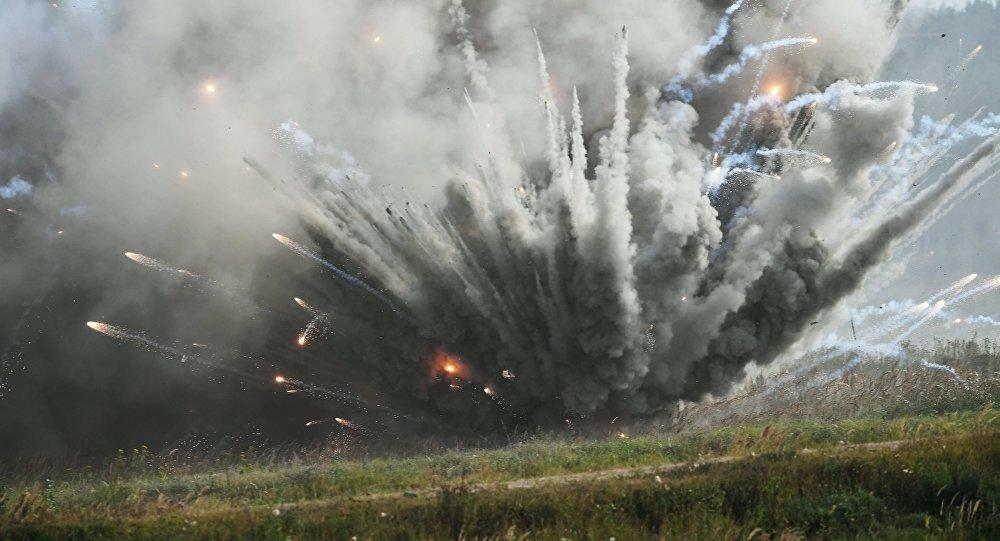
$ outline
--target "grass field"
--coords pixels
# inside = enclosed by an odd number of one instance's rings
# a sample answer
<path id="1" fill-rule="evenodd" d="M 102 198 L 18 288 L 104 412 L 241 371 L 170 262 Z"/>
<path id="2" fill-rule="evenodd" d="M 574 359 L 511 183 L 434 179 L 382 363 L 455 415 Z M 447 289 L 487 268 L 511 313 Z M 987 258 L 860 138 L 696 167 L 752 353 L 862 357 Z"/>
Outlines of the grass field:
<path id="1" fill-rule="evenodd" d="M 949 358 L 940 347 L 927 366 L 871 356 L 858 364 L 851 355 L 821 355 L 802 368 L 747 385 L 723 400 L 689 406 L 628 436 L 616 429 L 599 440 L 557 433 L 494 449 L 467 449 L 369 459 L 332 459 L 318 452 L 283 459 L 251 457 L 181 464 L 139 449 L 110 458 L 101 469 L 51 469 L 9 478 L 0 495 L 0 538 L 270 539 L 563 539 L 703 538 L 707 539 L 848 538 L 1000 538 L 1000 422 L 995 351 L 960 352 Z"/>

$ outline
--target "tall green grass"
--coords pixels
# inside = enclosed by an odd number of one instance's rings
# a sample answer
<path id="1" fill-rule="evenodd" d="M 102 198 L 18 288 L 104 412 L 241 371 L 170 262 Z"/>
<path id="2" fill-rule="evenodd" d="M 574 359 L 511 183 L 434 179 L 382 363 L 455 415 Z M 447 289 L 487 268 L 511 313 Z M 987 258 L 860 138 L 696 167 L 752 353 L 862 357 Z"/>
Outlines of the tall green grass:
<path id="1" fill-rule="evenodd" d="M 917 440 L 899 449 L 857 450 L 799 455 L 777 452 L 728 463 L 694 467 L 674 474 L 516 490 L 468 491 L 457 484 L 429 498 L 411 497 L 365 500 L 340 499 L 283 510 L 264 507 L 236 507 L 130 518 L 111 515 L 10 525 L 2 533 L 10 538 L 265 539 L 515 539 L 528 534 L 531 539 L 630 539 L 653 538 L 702 539 L 797 538 L 996 538 L 1000 533 L 1000 459 L 1000 434 L 995 431 L 975 431 L 962 436 Z"/>

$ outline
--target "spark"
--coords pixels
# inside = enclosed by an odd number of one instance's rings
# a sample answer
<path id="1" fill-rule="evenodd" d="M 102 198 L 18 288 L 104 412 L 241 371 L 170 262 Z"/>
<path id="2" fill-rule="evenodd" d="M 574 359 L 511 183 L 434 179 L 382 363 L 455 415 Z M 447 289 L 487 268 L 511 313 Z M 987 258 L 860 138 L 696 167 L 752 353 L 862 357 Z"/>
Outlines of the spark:
<path id="1" fill-rule="evenodd" d="M 449 374 L 453 374 L 457 371 L 457 367 L 453 364 L 449 363 L 445 364 L 443 368 L 445 372 Z"/>
<path id="2" fill-rule="evenodd" d="M 216 82 L 210 80 L 203 83 L 202 88 L 203 92 L 207 95 L 215 95 L 218 91 L 218 86 Z"/>
<path id="3" fill-rule="evenodd" d="M 353 423 L 346 419 L 335 417 L 334 420 L 339 424 L 346 427 L 350 427 L 353 426 Z"/>
<path id="4" fill-rule="evenodd" d="M 299 335 L 299 336 L 296 341 L 297 345 L 301 347 L 305 347 L 307 344 L 308 340 L 305 332 L 304 332 Z"/>
<path id="5" fill-rule="evenodd" d="M 161 272 L 175 273 L 194 278 L 201 278 L 201 276 L 188 270 L 174 267 L 162 261 L 138 253 L 126 251 L 124 254 L 130 260 L 142 266 Z"/>
<path id="6" fill-rule="evenodd" d="M 282 384 L 286 382 L 286 378 L 280 375 L 276 375 L 274 379 L 275 383 Z"/>
<path id="7" fill-rule="evenodd" d="M 160 169 L 160 165 L 157 163 L 153 163 L 152 166 L 153 169 Z"/>
<path id="8" fill-rule="evenodd" d="M 322 421 L 316 420 L 312 420 L 305 423 L 306 428 L 307 427 L 316 425 L 320 423 Z"/>
<path id="9" fill-rule="evenodd" d="M 962 323 L 962 318 L 957 318 L 955 319 L 954 319 L 953 323 L 958 324 L 958 323 Z"/>
<path id="10" fill-rule="evenodd" d="M 179 173 L 180 177 L 184 178 L 188 178 L 190 176 L 190 172 L 187 170 L 181 170 Z"/>
<path id="11" fill-rule="evenodd" d="M 88 321 L 86 324 L 88 327 L 96 331 L 107 335 L 110 331 L 110 326 L 106 324 L 94 321 Z"/>
<path id="12" fill-rule="evenodd" d="M 776 98 L 780 98 L 782 95 L 782 89 L 780 85 L 773 85 L 769 88 L 768 93 L 769 95 Z"/>
<path id="13" fill-rule="evenodd" d="M 17 210 L 9 208 L 6 208 L 6 211 L 13 214 L 19 214 L 19 212 Z"/>
<path id="14" fill-rule="evenodd" d="M 380 43 L 381 39 L 382 39 L 380 35 L 376 35 L 373 39 L 373 43 L 377 44 Z"/>
<path id="15" fill-rule="evenodd" d="M 491 387 L 487 386 L 488 387 L 484 387 L 484 393 L 489 396 L 491 396 L 491 397 L 495 395 L 495 392 Z"/>
<path id="16" fill-rule="evenodd" d="M 311 314 L 315 315 L 319 312 L 308 303 L 302 299 L 298 297 L 294 297 L 293 299 L 302 309 Z"/>

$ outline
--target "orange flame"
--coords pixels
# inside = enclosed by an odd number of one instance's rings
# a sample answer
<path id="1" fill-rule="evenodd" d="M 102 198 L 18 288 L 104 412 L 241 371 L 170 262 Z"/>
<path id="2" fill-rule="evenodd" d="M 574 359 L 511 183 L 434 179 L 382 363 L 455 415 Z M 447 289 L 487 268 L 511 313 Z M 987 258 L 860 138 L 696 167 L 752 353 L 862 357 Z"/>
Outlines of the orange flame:
<path id="1" fill-rule="evenodd" d="M 436 347 L 432 351 L 429 357 L 430 361 L 430 366 L 432 375 L 442 375 L 447 378 L 464 379 L 468 379 L 468 369 L 458 356 L 452 354 L 442 347 Z"/>

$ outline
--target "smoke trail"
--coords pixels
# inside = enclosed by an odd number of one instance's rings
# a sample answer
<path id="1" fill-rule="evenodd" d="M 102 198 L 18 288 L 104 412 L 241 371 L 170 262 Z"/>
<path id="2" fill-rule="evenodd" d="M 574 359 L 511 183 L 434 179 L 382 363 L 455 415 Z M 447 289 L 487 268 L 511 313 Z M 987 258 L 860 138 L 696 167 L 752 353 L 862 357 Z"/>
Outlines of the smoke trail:
<path id="1" fill-rule="evenodd" d="M 165 357 L 178 359 L 182 363 L 192 360 L 208 368 L 224 371 L 250 379 L 253 375 L 241 370 L 209 361 L 197 354 L 189 353 L 177 348 L 160 343 L 150 338 L 143 333 L 120 326 L 94 321 L 90 321 L 85 324 L 91 329 L 99 333 L 140 348 L 155 352 Z"/>
<path id="2" fill-rule="evenodd" d="M 299 297 L 294 297 L 294 302 L 307 313 L 314 317 L 321 315 L 320 311 Z"/>
<path id="3" fill-rule="evenodd" d="M 468 79 L 480 98 L 486 101 L 491 101 L 495 100 L 495 94 L 489 83 L 488 76 L 488 65 L 480 59 L 472 41 L 472 37 L 467 26 L 469 18 L 461 0 L 452 0 L 448 10 L 455 33 L 460 41 L 459 48 L 462 54 Z"/>
<path id="4" fill-rule="evenodd" d="M 307 324 L 296 340 L 298 346 L 304 347 L 311 343 L 319 332 L 326 332 L 329 330 L 328 326 L 332 315 L 328 313 L 325 314 L 321 313 L 315 315 Z"/>
<path id="5" fill-rule="evenodd" d="M 777 49 L 811 45 L 817 44 L 817 39 L 803 37 L 801 38 L 787 38 L 775 40 L 758 45 L 751 45 L 742 50 L 737 61 L 727 66 L 719 72 L 709 75 L 702 75 L 695 79 L 694 87 L 697 89 L 713 85 L 723 84 L 731 78 L 741 73 L 748 63 L 761 57 Z"/>
<path id="6" fill-rule="evenodd" d="M 945 301 L 941 300 L 934 304 L 927 313 L 894 339 L 892 343 L 900 343 L 933 318 L 942 311 L 945 305 Z"/>
<path id="7" fill-rule="evenodd" d="M 164 262 L 144 255 L 132 252 L 124 252 L 125 256 L 132 261 L 140 265 L 158 272 L 162 272 L 174 274 L 179 274 L 185 277 L 199 279 L 203 277 L 188 270 L 174 267 Z"/>
<path id="8" fill-rule="evenodd" d="M 865 333 L 869 338 L 877 338 L 893 330 L 897 327 L 908 323 L 910 319 L 918 316 L 930 307 L 935 302 L 961 290 L 977 278 L 978 274 L 973 273 L 964 277 L 947 287 L 939 291 L 923 302 L 915 305 L 889 318 L 872 330 Z"/>
<path id="9" fill-rule="evenodd" d="M 988 316 L 970 316 L 962 319 L 962 322 L 972 325 L 980 324 L 985 325 L 997 327 L 1000 326 L 1000 321 Z"/>
<path id="10" fill-rule="evenodd" d="M 956 370 L 952 367 L 945 365 L 934 363 L 924 360 L 920 360 L 919 363 L 923 367 L 935 370 L 945 371 L 951 375 L 967 389 L 969 388 L 965 379 L 960 376 Z"/>
<path id="11" fill-rule="evenodd" d="M 334 273 L 337 277 L 354 286 L 361 288 L 375 297 L 401 317 L 408 317 L 395 304 L 379 291 L 362 280 L 341 269 L 287 237 L 274 232 L 273 238 L 300 256 L 313 260 Z"/>
<path id="12" fill-rule="evenodd" d="M 829 157 L 809 151 L 801 149 L 759 149 L 756 153 L 757 155 L 770 158 L 774 157 L 778 157 L 800 159 L 809 162 L 828 164 L 832 161 Z"/>
<path id="13" fill-rule="evenodd" d="M 903 90 L 928 93 L 934 93 L 938 91 L 937 85 L 920 83 L 909 81 L 883 81 L 863 85 L 843 84 L 835 84 L 823 92 L 805 94 L 798 96 L 784 105 L 785 112 L 791 113 L 806 106 L 817 104 L 827 105 L 835 108 L 838 101 L 842 96 L 849 93 L 868 94 L 886 90 L 898 91 Z"/>
<path id="14" fill-rule="evenodd" d="M 949 301 L 950 304 L 955 304 L 975 297 L 990 291 L 1000 288 L 1000 275 L 992 278 L 982 285 L 963 293 L 962 293 Z"/>
<path id="15" fill-rule="evenodd" d="M 685 88 L 681 85 L 691 74 L 697 63 L 709 53 L 722 44 L 729 33 L 734 14 L 741 8 L 744 0 L 738 0 L 727 8 L 718 23 L 714 32 L 705 43 L 692 47 L 681 56 L 677 64 L 675 76 L 665 85 L 666 91 L 675 95 L 686 101 L 690 101 L 693 97 L 692 91 Z"/>

